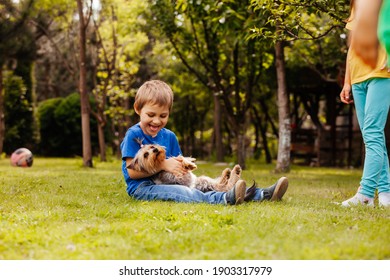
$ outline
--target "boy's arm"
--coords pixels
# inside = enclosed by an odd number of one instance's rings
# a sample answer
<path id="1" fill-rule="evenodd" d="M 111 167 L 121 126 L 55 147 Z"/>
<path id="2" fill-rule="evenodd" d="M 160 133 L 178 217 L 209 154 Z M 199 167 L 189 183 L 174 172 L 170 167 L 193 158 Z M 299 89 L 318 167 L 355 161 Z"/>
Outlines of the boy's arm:
<path id="1" fill-rule="evenodd" d="M 177 176 L 181 176 L 184 175 L 187 171 L 183 166 L 182 162 L 177 159 L 179 158 L 174 157 L 167 159 L 163 161 L 160 167 L 155 174 L 150 174 L 146 172 L 138 171 L 128 168 L 127 169 L 130 178 L 135 179 L 140 179 L 152 176 L 164 170 L 165 171 L 170 172 Z M 131 163 L 132 159 L 133 158 L 126 158 L 126 166 L 127 166 Z"/>
<path id="2" fill-rule="evenodd" d="M 139 171 L 137 171 L 133 169 L 127 168 L 127 170 L 128 174 L 131 179 L 140 179 L 152 176 L 154 174 L 149 174 L 145 172 Z M 126 158 L 126 167 L 127 165 L 128 167 L 132 160 L 132 158 Z"/>

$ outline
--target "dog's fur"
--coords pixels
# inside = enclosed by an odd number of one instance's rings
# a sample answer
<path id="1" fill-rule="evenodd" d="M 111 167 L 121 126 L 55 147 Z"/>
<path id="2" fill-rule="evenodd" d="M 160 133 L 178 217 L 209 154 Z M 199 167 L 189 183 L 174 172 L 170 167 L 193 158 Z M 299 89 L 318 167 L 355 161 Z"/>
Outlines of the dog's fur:
<path id="1" fill-rule="evenodd" d="M 156 173 L 159 169 L 159 165 L 165 160 L 166 156 L 165 150 L 162 146 L 155 144 L 150 144 L 144 145 L 140 144 L 141 148 L 140 149 L 127 167 L 127 168 L 148 173 L 153 174 L 152 179 L 155 184 L 174 184 L 183 185 L 200 190 L 200 191 L 205 192 L 214 190 L 217 191 L 225 192 L 233 188 L 236 183 L 240 178 L 242 169 L 238 164 L 231 170 L 228 168 L 224 169 L 220 177 L 214 179 L 206 176 L 200 176 L 198 177 L 190 171 L 197 169 L 194 158 L 180 156 L 176 158 L 182 162 L 183 166 L 189 171 L 184 175 L 179 177 L 169 172 L 163 171 Z"/>

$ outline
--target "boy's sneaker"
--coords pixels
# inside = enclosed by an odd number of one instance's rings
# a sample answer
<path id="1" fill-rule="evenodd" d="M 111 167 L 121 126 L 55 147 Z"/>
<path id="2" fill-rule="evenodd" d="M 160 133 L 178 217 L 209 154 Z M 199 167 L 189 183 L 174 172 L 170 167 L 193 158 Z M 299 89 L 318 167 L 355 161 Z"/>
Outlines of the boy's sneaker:
<path id="1" fill-rule="evenodd" d="M 382 192 L 378 194 L 378 196 L 379 206 L 384 207 L 389 207 L 390 205 L 390 192 Z"/>
<path id="2" fill-rule="evenodd" d="M 287 190 L 288 186 L 288 179 L 285 177 L 281 177 L 275 184 L 270 187 L 263 189 L 263 200 L 277 201 L 281 200 L 283 196 Z"/>
<path id="3" fill-rule="evenodd" d="M 366 206 L 373 207 L 374 205 L 374 198 L 371 198 L 359 193 L 356 193 L 353 197 L 349 199 L 342 202 L 342 206 L 344 207 L 348 207 L 360 205 L 364 205 Z"/>
<path id="4" fill-rule="evenodd" d="M 246 184 L 244 180 L 238 180 L 235 186 L 230 190 L 226 193 L 226 200 L 227 204 L 232 205 L 236 205 L 241 204 L 244 202 L 246 191 Z"/>

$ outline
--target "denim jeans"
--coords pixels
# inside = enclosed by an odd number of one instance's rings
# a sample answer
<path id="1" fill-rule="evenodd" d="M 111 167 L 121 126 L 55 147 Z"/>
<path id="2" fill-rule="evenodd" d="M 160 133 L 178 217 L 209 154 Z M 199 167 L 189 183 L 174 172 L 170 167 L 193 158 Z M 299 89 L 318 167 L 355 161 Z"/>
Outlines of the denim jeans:
<path id="1" fill-rule="evenodd" d="M 155 200 L 170 201 L 190 203 L 201 203 L 218 204 L 222 204 L 226 205 L 226 192 L 220 192 L 212 191 L 204 193 L 196 189 L 193 189 L 186 186 L 178 185 L 156 185 L 150 181 L 148 182 L 144 182 L 140 184 L 133 194 L 133 197 L 138 200 L 146 200 L 150 201 Z M 263 192 L 261 188 L 257 188 L 253 201 L 261 201 L 263 198 Z"/>
<path id="2" fill-rule="evenodd" d="M 390 103 L 390 79 L 380 78 L 376 78 L 352 85 L 352 89 L 357 117 L 364 141 L 366 152 L 362 178 L 360 184 L 360 193 L 369 197 L 374 197 L 376 188 L 380 192 L 390 192 L 389 167 L 389 163 L 386 145 L 384 129 L 386 124 Z"/>

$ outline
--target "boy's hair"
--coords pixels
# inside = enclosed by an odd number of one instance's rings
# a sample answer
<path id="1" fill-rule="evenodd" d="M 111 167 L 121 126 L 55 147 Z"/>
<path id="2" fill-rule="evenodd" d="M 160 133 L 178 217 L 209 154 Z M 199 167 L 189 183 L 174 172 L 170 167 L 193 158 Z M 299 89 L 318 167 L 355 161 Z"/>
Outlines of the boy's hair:
<path id="1" fill-rule="evenodd" d="M 165 82 L 158 80 L 151 80 L 144 83 L 138 90 L 135 97 L 134 108 L 139 111 L 144 107 L 146 103 L 156 104 L 160 106 L 168 106 L 170 112 L 173 105 L 173 94 L 172 90 Z"/>

